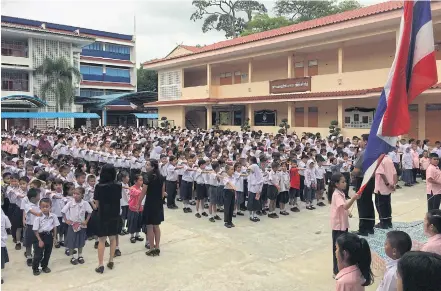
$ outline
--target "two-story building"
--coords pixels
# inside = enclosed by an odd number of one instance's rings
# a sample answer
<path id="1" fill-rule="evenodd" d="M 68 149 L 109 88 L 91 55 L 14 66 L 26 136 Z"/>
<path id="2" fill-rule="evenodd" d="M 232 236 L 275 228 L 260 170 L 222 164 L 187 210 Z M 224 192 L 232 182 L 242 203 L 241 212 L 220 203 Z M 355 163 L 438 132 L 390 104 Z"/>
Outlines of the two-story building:
<path id="1" fill-rule="evenodd" d="M 46 22 L 6 16 L 1 16 L 2 34 L 2 97 L 9 96 L 34 96 L 41 98 L 40 86 L 44 80 L 41 76 L 34 76 L 33 71 L 48 57 L 54 59 L 60 57 L 64 57 L 81 72 L 82 77 L 78 85 L 77 96 L 88 97 L 135 92 L 137 82 L 135 40 L 134 36 Z M 133 110 L 133 105 L 125 101 L 119 101 L 107 107 L 109 118 L 126 118 L 126 110 Z M 55 111 L 55 97 L 51 92 L 47 97 L 48 106 L 32 110 L 49 111 Z M 53 119 L 49 124 L 44 120 L 20 120 L 26 126 L 41 126 L 52 125 Z M 83 112 L 83 107 L 70 104 L 59 110 L 70 112 Z M 74 126 L 74 120 L 70 119 L 62 119 L 60 126 Z M 20 111 L 24 108 L 15 108 Z"/>
<path id="2" fill-rule="evenodd" d="M 377 104 L 394 58 L 402 12 L 402 2 L 391 1 L 264 32 L 224 41 L 201 47 L 179 46 L 164 58 L 145 62 L 142 67 L 158 71 L 158 105 L 159 117 L 167 117 L 175 126 L 209 128 L 216 124 L 223 129 L 240 130 L 240 126 L 248 119 L 253 130 L 276 132 L 284 118 L 297 133 L 310 132 L 328 135 L 331 121 L 337 120 L 344 136 L 352 137 L 369 131 Z M 412 124 L 409 136 L 434 140 L 441 140 L 441 86 L 437 85 L 420 95 L 409 108 Z M 432 15 L 436 42 L 441 40 L 441 2 L 432 2 Z M 441 76 L 441 53 L 437 53 L 438 75 Z"/>

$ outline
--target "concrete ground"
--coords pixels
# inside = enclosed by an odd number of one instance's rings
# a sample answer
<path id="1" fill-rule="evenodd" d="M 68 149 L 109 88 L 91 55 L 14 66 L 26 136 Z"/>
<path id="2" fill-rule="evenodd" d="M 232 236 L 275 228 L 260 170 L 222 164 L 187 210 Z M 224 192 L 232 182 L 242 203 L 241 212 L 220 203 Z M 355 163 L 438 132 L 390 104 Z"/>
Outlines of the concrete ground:
<path id="1" fill-rule="evenodd" d="M 149 257 L 145 255 L 144 242 L 130 243 L 128 236 L 120 237 L 122 256 L 115 259 L 115 266 L 113 270 L 105 269 L 104 275 L 98 274 L 93 270 L 97 265 L 97 256 L 92 242 L 87 242 L 84 253 L 85 265 L 72 266 L 63 249 L 54 249 L 50 263 L 52 273 L 33 276 L 31 268 L 26 266 L 23 251 L 16 251 L 10 237 L 8 243 L 10 261 L 2 273 L 5 283 L 2 287 L 3 291 L 38 290 L 69 290 L 79 288 L 83 291 L 116 290 L 169 290 L 173 291 L 224 290 L 289 290 L 322 291 L 335 290 L 335 282 L 332 278 L 332 266 L 331 233 L 329 225 L 329 206 L 312 211 L 304 209 L 299 213 L 292 213 L 288 216 L 277 219 L 263 218 L 260 223 L 254 223 L 248 220 L 248 216 L 239 217 L 234 220 L 236 227 L 231 229 L 224 228 L 223 222 L 210 223 L 206 218 L 197 219 L 193 214 L 184 214 L 181 209 L 176 211 L 166 210 L 166 220 L 162 226 L 161 257 Z M 394 221 L 407 222 L 423 219 L 426 211 L 425 184 L 421 183 L 415 187 L 402 189 L 392 195 Z M 377 273 L 376 282 L 365 290 L 375 290 L 383 275 Z M 358 220 L 353 217 L 350 221 L 352 230 L 357 230 Z M 354 206 L 353 215 L 357 217 L 357 210 Z"/>

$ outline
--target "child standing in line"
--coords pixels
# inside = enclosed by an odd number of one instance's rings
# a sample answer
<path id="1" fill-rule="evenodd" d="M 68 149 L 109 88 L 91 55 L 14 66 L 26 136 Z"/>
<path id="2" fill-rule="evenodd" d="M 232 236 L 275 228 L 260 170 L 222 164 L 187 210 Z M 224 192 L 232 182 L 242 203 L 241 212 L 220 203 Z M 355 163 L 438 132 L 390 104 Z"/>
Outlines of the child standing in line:
<path id="1" fill-rule="evenodd" d="M 346 202 L 344 190 L 346 189 L 347 182 L 345 178 L 342 173 L 337 173 L 332 176 L 329 186 L 328 195 L 328 200 L 331 205 L 331 216 L 330 216 L 332 232 L 333 252 L 333 269 L 334 277 L 338 272 L 336 253 L 336 242 L 338 237 L 344 233 L 348 232 L 349 224 L 349 214 L 348 210 L 353 204 L 360 196 L 355 194 L 350 200 Z"/>
<path id="2" fill-rule="evenodd" d="M 404 153 L 402 157 L 402 168 L 403 170 L 402 179 L 405 183 L 405 186 L 409 187 L 413 185 L 412 181 L 413 177 L 412 168 L 413 170 L 413 160 L 410 147 L 406 147 L 404 151 Z"/>
<path id="3" fill-rule="evenodd" d="M 235 183 L 234 170 L 233 166 L 226 165 L 225 170 L 226 174 L 223 180 L 224 187 L 223 191 L 224 197 L 224 222 L 225 227 L 230 228 L 235 226 L 232 221 L 233 217 L 234 208 L 235 202 Z"/>
<path id="4" fill-rule="evenodd" d="M 121 209 L 122 227 L 120 235 L 124 235 L 128 234 L 128 232 L 126 228 L 126 224 L 128 216 L 128 207 L 129 209 L 128 203 L 130 196 L 130 189 L 129 185 L 130 179 L 129 173 L 125 171 L 122 171 L 118 174 L 120 175 L 120 179 L 122 186 L 122 196 L 120 200 Z"/>
<path id="5" fill-rule="evenodd" d="M 85 246 L 86 236 L 86 230 L 89 219 L 92 212 L 92 208 L 89 203 L 83 200 L 84 192 L 84 188 L 79 187 L 74 189 L 73 199 L 68 202 L 62 209 L 63 217 L 65 221 L 68 226 L 66 238 L 66 246 L 69 250 L 69 253 L 72 257 L 70 261 L 72 265 L 83 264 L 85 263 L 82 253 L 83 247 Z M 74 249 L 78 249 L 78 258 L 75 257 Z"/>
<path id="6" fill-rule="evenodd" d="M 206 171 L 205 169 L 206 165 L 206 161 L 202 159 L 198 161 L 199 170 L 198 168 L 194 173 L 194 180 L 196 183 L 196 213 L 195 215 L 197 218 L 201 218 L 201 214 L 205 217 L 209 215 L 205 212 L 204 207 L 204 202 L 207 197 L 207 190 L 205 184 L 205 175 Z"/>
<path id="7" fill-rule="evenodd" d="M 13 237 L 16 244 L 15 250 L 21 250 L 21 243 L 20 243 L 22 227 L 23 227 L 22 222 L 22 213 L 18 203 L 22 201 L 19 198 L 20 193 L 19 182 L 19 178 L 17 174 L 12 174 L 10 180 L 10 184 L 6 190 L 6 196 L 9 200 L 8 216 L 10 221 L 12 225 L 11 229 L 11 233 Z"/>
<path id="8" fill-rule="evenodd" d="M 261 170 L 257 164 L 257 158 L 253 155 L 250 159 L 250 165 L 249 169 L 250 173 L 248 177 L 248 199 L 247 208 L 250 213 L 250 220 L 253 222 L 257 222 L 261 220 L 257 216 L 257 212 L 261 210 L 261 204 L 260 196 L 262 191 L 264 179 Z"/>
<path id="9" fill-rule="evenodd" d="M 386 255 L 392 260 L 387 262 L 385 274 L 382 281 L 378 287 L 376 291 L 397 291 L 397 265 L 400 259 L 403 255 L 411 250 L 412 246 L 412 241 L 410 237 L 406 232 L 400 231 L 389 231 L 387 235 L 384 248 Z"/>
<path id="10" fill-rule="evenodd" d="M 217 188 L 218 184 L 217 175 L 220 170 L 220 166 L 218 162 L 212 162 L 211 167 L 212 167 L 212 171 L 209 175 L 209 189 L 208 187 L 209 194 L 208 192 L 209 198 L 209 221 L 211 222 L 215 222 L 215 220 L 221 220 L 221 219 L 217 214 Z"/>
<path id="11" fill-rule="evenodd" d="M 183 209 L 184 213 L 190 213 L 193 211 L 190 207 L 190 200 L 192 199 L 193 191 L 193 177 L 194 167 L 193 169 L 194 162 L 194 158 L 192 155 L 188 160 L 187 164 L 183 166 L 183 170 L 182 181 L 180 187 L 180 195 L 183 201 L 184 206 Z"/>
<path id="12" fill-rule="evenodd" d="M 41 211 L 37 204 L 40 199 L 40 190 L 36 188 L 31 188 L 28 192 L 27 196 L 29 200 L 24 206 L 24 213 L 26 216 L 26 220 L 25 218 L 26 225 L 24 241 L 24 245 L 26 249 L 26 253 L 27 263 L 28 266 L 32 266 L 32 247 L 37 238 L 36 237 L 33 228 L 34 221 L 37 217 L 41 215 Z"/>
<path id="13" fill-rule="evenodd" d="M 307 168 L 304 173 L 305 175 L 304 183 L 305 187 L 304 192 L 304 196 L 306 204 L 306 209 L 311 210 L 317 209 L 312 205 L 312 204 L 315 197 L 315 193 L 317 182 L 315 172 L 315 165 L 313 160 L 309 160 L 307 166 Z"/>
<path id="14" fill-rule="evenodd" d="M 290 178 L 289 199 L 289 204 L 292 206 L 291 211 L 294 212 L 300 212 L 300 210 L 297 203 L 300 196 L 300 177 L 299 170 L 297 166 L 297 162 L 294 158 L 293 160 L 292 158 L 291 165 L 289 172 Z"/>
<path id="15" fill-rule="evenodd" d="M 301 157 L 301 160 L 298 165 L 299 172 L 300 178 L 300 200 L 304 202 L 305 202 L 304 194 L 305 184 L 305 171 L 307 167 L 306 164 L 308 160 L 308 156 L 303 154 Z"/>
<path id="16" fill-rule="evenodd" d="M 280 190 L 280 177 L 277 172 L 279 168 L 279 163 L 274 161 L 271 165 L 271 170 L 268 177 L 268 182 L 267 195 L 269 202 L 269 212 L 268 217 L 271 218 L 279 218 L 275 211 L 276 205 L 276 200 Z"/>
<path id="17" fill-rule="evenodd" d="M 285 216 L 290 214 L 285 210 L 285 205 L 288 203 L 289 199 L 289 195 L 288 191 L 290 187 L 289 173 L 287 171 L 287 163 L 282 161 L 279 173 L 280 181 L 279 206 L 280 204 L 280 214 Z"/>
<path id="18" fill-rule="evenodd" d="M 427 180 L 426 185 L 426 189 L 428 205 L 428 211 L 435 209 L 439 209 L 441 202 L 441 171 L 439 168 L 439 157 L 435 152 L 430 155 L 430 164 L 426 171 L 426 176 Z"/>
<path id="19" fill-rule="evenodd" d="M 39 267 L 41 263 L 43 273 L 50 273 L 51 271 L 48 266 L 52 250 L 53 245 L 56 240 L 57 234 L 57 226 L 59 226 L 59 222 L 58 218 L 55 214 L 50 212 L 52 204 L 50 198 L 44 198 L 40 200 L 39 205 L 42 215 L 36 218 L 33 225 L 33 230 L 37 239 L 34 243 L 34 256 L 32 265 L 33 273 L 36 276 L 41 274 Z"/>
<path id="20" fill-rule="evenodd" d="M 428 151 L 426 150 L 424 150 L 421 158 L 420 159 L 420 165 L 421 177 L 424 182 L 426 179 L 426 171 L 428 167 L 430 164 L 430 159 L 428 155 Z"/>
<path id="21" fill-rule="evenodd" d="M 241 163 L 236 163 L 234 166 L 234 175 L 236 183 L 235 186 L 236 190 L 235 205 L 235 212 L 232 217 L 236 217 L 236 215 L 242 216 L 245 215 L 241 212 L 240 208 L 240 205 L 245 201 L 244 192 L 244 178 L 248 175 L 244 173 L 242 173 L 242 167 Z"/>
<path id="22" fill-rule="evenodd" d="M 1 264 L 2 276 L 4 272 L 3 270 L 5 266 L 5 264 L 9 262 L 9 258 L 8 253 L 6 246 L 6 242 L 8 234 L 7 233 L 6 229 L 7 229 L 11 228 L 11 224 L 8 218 L 5 214 L 2 208 L 1 213 Z M 4 283 L 3 276 L 1 279 L 1 284 L 3 284 Z"/>
<path id="23" fill-rule="evenodd" d="M 58 179 L 55 179 L 51 186 L 52 193 L 51 196 L 51 210 L 53 214 L 57 216 L 58 222 L 56 234 L 58 235 L 58 241 L 56 235 L 53 240 L 56 240 L 54 247 L 56 248 L 60 248 L 60 243 L 65 240 L 64 239 L 63 233 L 61 231 L 62 215 L 61 211 L 64 206 L 63 195 L 63 184 L 62 180 L 57 178 Z"/>
<path id="24" fill-rule="evenodd" d="M 322 200 L 325 188 L 325 169 L 323 166 L 324 160 L 321 156 L 317 156 L 317 167 L 315 168 L 315 172 L 317 179 L 317 185 L 316 194 L 317 202 L 317 206 L 323 207 L 325 205 Z"/>
<path id="25" fill-rule="evenodd" d="M 129 207 L 128 212 L 128 233 L 130 233 L 130 243 L 136 243 L 136 241 L 143 241 L 144 239 L 138 234 L 141 230 L 142 226 L 142 215 L 143 207 L 139 200 L 141 195 L 143 184 L 143 175 L 137 174 L 134 178 L 135 184 L 130 188 L 129 195 L 130 197 L 128 203 Z"/>

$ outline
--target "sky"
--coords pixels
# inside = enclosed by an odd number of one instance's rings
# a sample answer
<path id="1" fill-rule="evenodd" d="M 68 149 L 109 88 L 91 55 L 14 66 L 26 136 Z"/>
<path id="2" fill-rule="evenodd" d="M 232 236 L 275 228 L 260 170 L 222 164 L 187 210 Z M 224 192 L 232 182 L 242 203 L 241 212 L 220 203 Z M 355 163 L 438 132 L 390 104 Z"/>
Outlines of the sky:
<path id="1" fill-rule="evenodd" d="M 191 0 L 92 0 L 1 0 L 1 14 L 4 15 L 37 20 L 87 28 L 125 34 L 136 34 L 136 60 L 138 64 L 151 59 L 164 57 L 179 44 L 194 45 L 207 45 L 225 39 L 224 33 L 213 30 L 206 33 L 202 33 L 202 20 L 195 22 L 189 19 L 194 10 Z M 362 5 L 369 5 L 385 1 L 377 0 L 361 0 Z M 275 1 L 261 1 L 270 12 L 273 7 Z"/>

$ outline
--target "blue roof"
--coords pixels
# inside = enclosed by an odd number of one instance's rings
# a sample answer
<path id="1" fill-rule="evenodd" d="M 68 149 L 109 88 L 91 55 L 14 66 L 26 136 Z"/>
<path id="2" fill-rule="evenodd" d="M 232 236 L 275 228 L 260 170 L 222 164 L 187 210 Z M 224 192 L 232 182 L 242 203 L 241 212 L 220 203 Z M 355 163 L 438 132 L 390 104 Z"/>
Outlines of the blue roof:
<path id="1" fill-rule="evenodd" d="M 1 101 L 13 101 L 15 100 L 26 101 L 32 104 L 37 107 L 44 107 L 48 105 L 45 101 L 41 99 L 36 96 L 26 95 L 10 95 L 2 97 L 1 96 Z"/>
<path id="2" fill-rule="evenodd" d="M 118 39 L 125 40 L 132 40 L 133 36 L 131 35 L 122 34 L 102 31 L 98 30 L 88 29 L 79 27 L 64 25 L 47 22 L 41 21 L 32 20 L 20 18 L 7 16 L 1 16 L 1 22 L 25 25 L 39 27 L 44 23 L 47 28 L 60 30 L 65 31 L 73 32 L 79 29 L 81 33 L 89 34 L 91 35 Z"/>
<path id="3" fill-rule="evenodd" d="M 86 113 L 64 112 L 1 112 L 1 119 L 23 118 L 28 119 L 26 118 L 44 119 L 49 118 L 47 119 L 62 118 L 86 118 L 97 119 L 101 118 L 98 114 L 94 113 Z"/>
<path id="4" fill-rule="evenodd" d="M 158 114 L 156 113 L 132 113 L 136 118 L 143 119 L 158 119 Z"/>

